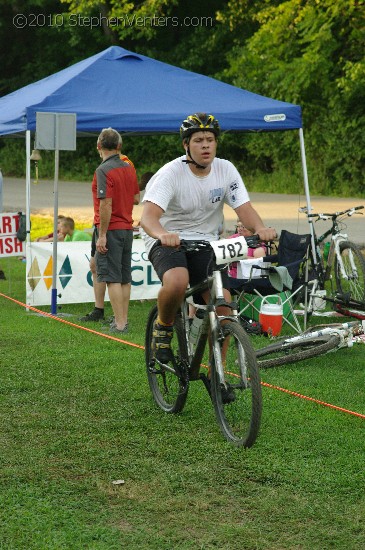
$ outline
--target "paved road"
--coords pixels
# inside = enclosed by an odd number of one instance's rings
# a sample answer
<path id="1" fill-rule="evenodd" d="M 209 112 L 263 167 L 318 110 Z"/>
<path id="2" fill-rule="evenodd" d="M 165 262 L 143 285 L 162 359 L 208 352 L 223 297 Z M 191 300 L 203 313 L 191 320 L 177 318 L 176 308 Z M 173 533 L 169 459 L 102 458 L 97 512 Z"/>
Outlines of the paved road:
<path id="1" fill-rule="evenodd" d="M 250 193 L 252 202 L 268 225 L 276 228 L 279 232 L 283 229 L 299 233 L 308 233 L 308 224 L 304 215 L 298 213 L 298 208 L 306 204 L 304 193 L 296 195 L 292 195 L 257 193 Z M 60 181 L 58 187 L 58 209 L 60 213 L 85 221 L 90 221 L 91 227 L 93 215 L 90 183 Z M 31 184 L 31 214 L 53 215 L 54 197 L 54 182 L 49 180 L 43 180 L 38 184 Z M 9 178 L 4 177 L 3 201 L 4 211 L 14 212 L 20 210 L 25 211 L 26 197 L 25 179 Z M 365 202 L 354 198 L 347 198 L 321 197 L 313 196 L 311 200 L 314 211 L 329 212 L 340 211 Z M 363 245 L 365 241 L 365 225 L 363 216 L 358 215 L 346 219 L 347 225 L 347 231 L 351 240 Z M 233 230 L 235 222 L 235 214 L 229 207 L 225 207 L 226 231 Z M 317 233 L 322 232 L 328 227 L 328 222 L 320 222 L 316 224 Z M 139 220 L 142 206 L 138 205 L 134 211 L 134 219 Z"/>

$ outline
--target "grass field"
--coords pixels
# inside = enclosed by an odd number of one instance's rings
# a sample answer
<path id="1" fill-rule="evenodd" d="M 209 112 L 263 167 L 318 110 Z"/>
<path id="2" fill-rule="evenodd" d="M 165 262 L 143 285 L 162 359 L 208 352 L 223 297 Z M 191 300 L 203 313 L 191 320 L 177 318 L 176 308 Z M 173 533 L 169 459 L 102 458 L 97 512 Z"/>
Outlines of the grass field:
<path id="1" fill-rule="evenodd" d="M 15 550 L 56 549 L 149 549 L 164 550 L 217 549 L 365 549 L 364 451 L 365 447 L 364 418 L 324 406 L 312 401 L 280 391 L 278 387 L 365 415 L 365 388 L 364 346 L 359 345 L 309 361 L 262 371 L 264 410 L 260 435 L 252 450 L 233 449 L 220 435 L 209 398 L 201 382 L 192 383 L 186 407 L 179 416 L 165 415 L 154 406 L 146 380 L 143 349 L 129 346 L 129 342 L 143 347 L 145 322 L 151 302 L 131 302 L 129 315 L 130 331 L 124 342 L 104 337 L 100 323 L 85 324 L 89 330 L 83 330 L 79 317 L 90 310 L 90 304 L 74 304 L 62 307 L 62 318 L 45 317 L 25 309 L 25 264 L 16 258 L 0 260 L 8 280 L 0 281 L 0 333 L 1 351 L 0 384 L 1 451 L 0 456 L 0 548 Z M 121 479 L 125 484 L 113 485 L 112 481 Z"/>

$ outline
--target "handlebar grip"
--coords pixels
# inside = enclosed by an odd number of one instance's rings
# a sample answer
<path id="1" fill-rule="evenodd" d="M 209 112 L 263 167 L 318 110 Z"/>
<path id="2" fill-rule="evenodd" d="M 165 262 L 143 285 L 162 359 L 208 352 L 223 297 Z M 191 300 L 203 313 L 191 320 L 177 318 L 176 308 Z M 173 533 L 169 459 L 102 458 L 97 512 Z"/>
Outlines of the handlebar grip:
<path id="1" fill-rule="evenodd" d="M 255 248 L 259 247 L 262 241 L 262 239 L 260 239 L 259 235 L 251 235 L 253 236 L 249 236 L 245 237 L 246 242 L 249 248 Z"/>

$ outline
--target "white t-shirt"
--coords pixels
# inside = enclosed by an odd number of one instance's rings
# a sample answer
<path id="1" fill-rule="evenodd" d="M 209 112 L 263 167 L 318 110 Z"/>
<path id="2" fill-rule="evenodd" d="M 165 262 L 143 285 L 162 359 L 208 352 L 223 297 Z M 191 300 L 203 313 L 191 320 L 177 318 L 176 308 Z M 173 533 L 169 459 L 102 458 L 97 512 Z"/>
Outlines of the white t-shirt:
<path id="1" fill-rule="evenodd" d="M 249 201 L 249 195 L 238 171 L 230 161 L 218 158 L 214 158 L 209 174 L 201 177 L 195 175 L 186 163 L 182 162 L 186 157 L 182 156 L 165 165 L 151 178 L 146 187 L 143 202 L 152 202 L 165 210 L 159 221 L 165 229 L 170 232 L 178 233 L 181 239 L 190 240 L 205 240 L 209 241 L 218 239 L 218 229 L 222 222 L 224 202 L 234 209 Z M 142 233 L 148 254 L 156 240 L 143 231 Z"/>

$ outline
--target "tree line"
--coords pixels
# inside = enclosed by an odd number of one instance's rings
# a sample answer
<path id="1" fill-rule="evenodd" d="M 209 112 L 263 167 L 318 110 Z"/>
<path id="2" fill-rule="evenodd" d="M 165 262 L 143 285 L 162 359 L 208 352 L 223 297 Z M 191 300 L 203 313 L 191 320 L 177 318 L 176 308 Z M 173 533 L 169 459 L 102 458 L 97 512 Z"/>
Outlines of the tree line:
<path id="1" fill-rule="evenodd" d="M 247 0 L 202 0 L 198 3 L 187 0 L 145 0 L 135 4 L 125 0 L 119 2 L 90 0 L 3 0 L 0 9 L 0 45 L 4 53 L 0 81 L 1 96 L 42 78 L 113 45 L 119 46 L 189 70 L 197 72 L 272 98 L 301 105 L 309 171 L 312 189 L 319 193 L 361 195 L 364 191 L 364 144 L 365 66 L 363 52 L 363 16 L 364 2 L 359 0 L 266 0 L 262 2 Z M 263 134 L 226 134 L 221 141 L 219 154 L 235 162 L 243 174 L 252 176 L 276 174 L 276 181 L 296 181 L 299 176 L 298 137 L 293 131 Z M 141 171 L 154 170 L 181 152 L 176 136 L 125 138 L 127 152 Z M 79 140 L 77 154 L 65 153 L 61 167 L 68 176 L 89 178 L 96 164 L 94 140 Z M 1 138 L 0 167 L 9 174 L 20 175 L 22 147 L 18 140 Z M 52 161 L 43 165 L 43 177 L 51 169 Z"/>

